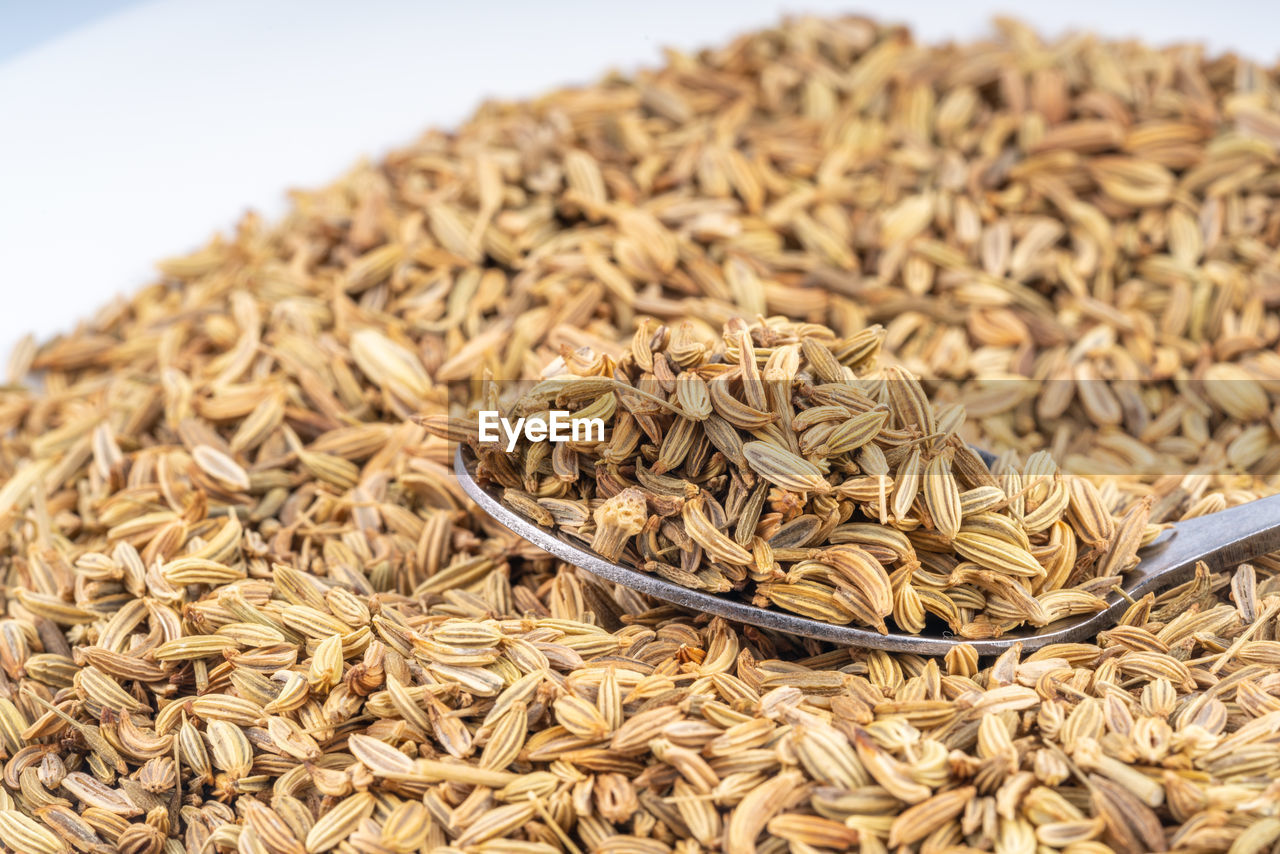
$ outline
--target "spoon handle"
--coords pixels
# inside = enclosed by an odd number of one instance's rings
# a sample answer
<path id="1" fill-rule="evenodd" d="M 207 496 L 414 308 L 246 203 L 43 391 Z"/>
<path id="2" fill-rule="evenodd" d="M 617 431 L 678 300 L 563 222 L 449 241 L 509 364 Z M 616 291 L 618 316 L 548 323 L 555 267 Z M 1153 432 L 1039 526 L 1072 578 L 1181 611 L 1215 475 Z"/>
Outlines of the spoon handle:
<path id="1" fill-rule="evenodd" d="M 1229 568 L 1280 548 L 1280 494 L 1253 501 L 1211 514 L 1175 523 L 1173 536 L 1142 553 L 1142 562 L 1133 570 L 1133 580 L 1124 587 L 1131 597 L 1137 598 L 1152 590 L 1189 580 L 1193 576 L 1196 563 L 1204 560 L 1213 569 Z"/>

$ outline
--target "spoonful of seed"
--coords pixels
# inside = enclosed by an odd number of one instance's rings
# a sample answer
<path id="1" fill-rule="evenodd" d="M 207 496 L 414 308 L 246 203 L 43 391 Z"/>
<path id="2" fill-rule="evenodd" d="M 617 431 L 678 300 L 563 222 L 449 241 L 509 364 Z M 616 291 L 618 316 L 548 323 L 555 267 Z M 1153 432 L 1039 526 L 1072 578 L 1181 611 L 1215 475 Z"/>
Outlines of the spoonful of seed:
<path id="1" fill-rule="evenodd" d="M 884 332 L 877 326 L 844 336 L 816 324 L 763 317 L 753 324 L 734 318 L 716 339 L 689 324 L 640 323 L 628 353 L 609 355 L 566 349 L 530 388 L 485 386 L 483 409 L 470 419 L 422 419 L 429 430 L 460 442 L 454 465 L 464 491 L 494 520 L 540 548 L 597 576 L 672 604 L 760 627 L 842 644 L 921 654 L 942 654 L 965 642 L 982 655 L 996 655 L 1018 642 L 1026 650 L 1088 639 L 1116 622 L 1145 595 L 1194 579 L 1199 563 L 1228 567 L 1280 548 L 1280 495 L 1167 525 L 1152 521 L 1153 491 L 1142 478 L 1087 477 L 1063 473 L 1048 451 L 1036 451 L 1021 461 L 980 452 L 959 437 L 966 415 L 962 400 L 933 404 L 918 379 L 901 366 L 876 364 Z M 1163 514 L 1185 509 L 1165 501 Z"/>
<path id="2" fill-rule="evenodd" d="M 963 642 L 972 646 L 980 656 L 997 655 L 1019 642 L 1027 653 L 1051 644 L 1085 642 L 1116 623 L 1130 606 L 1145 595 L 1189 581 L 1202 561 L 1214 570 L 1247 562 L 1280 548 L 1280 494 L 1174 524 L 1143 552 L 1142 560 L 1103 598 L 1103 607 L 1088 614 L 1063 618 L 1041 626 L 1025 626 L 991 638 L 969 639 L 950 631 L 934 634 L 882 633 L 873 629 L 832 623 L 816 617 L 757 605 L 726 595 L 694 589 L 603 556 L 571 535 L 533 522 L 503 501 L 501 488 L 482 484 L 476 475 L 477 459 L 466 447 L 457 449 L 455 471 L 465 492 L 493 519 L 516 534 L 554 556 L 603 579 L 684 608 L 763 628 L 845 645 L 927 655 L 942 655 Z"/>

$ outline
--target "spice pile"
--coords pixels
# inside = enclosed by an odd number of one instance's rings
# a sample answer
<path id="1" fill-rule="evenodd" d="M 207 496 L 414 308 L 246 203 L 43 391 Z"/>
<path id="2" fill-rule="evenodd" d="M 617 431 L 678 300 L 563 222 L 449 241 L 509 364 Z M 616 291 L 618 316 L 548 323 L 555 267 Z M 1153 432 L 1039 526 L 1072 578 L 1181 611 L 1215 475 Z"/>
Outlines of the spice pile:
<path id="1" fill-rule="evenodd" d="M 991 41 L 930 48 L 873 21 L 800 19 L 696 55 L 670 54 L 665 68 L 516 104 L 488 104 L 455 134 L 436 133 L 297 202 L 278 226 L 247 218 L 231 236 L 161 265 L 162 280 L 54 342 L 19 348 L 0 396 L 0 542 L 5 582 L 0 637 L 0 843 L 20 852 L 475 852 L 479 854 L 963 850 L 1107 852 L 1270 850 L 1280 838 L 1280 595 L 1276 555 L 1141 601 L 1097 640 L 981 662 L 964 646 L 942 660 L 823 646 L 659 607 L 556 563 L 471 510 L 449 473 L 449 446 L 417 420 L 465 411 L 480 380 L 524 380 L 583 349 L 619 361 L 660 322 L 679 341 L 714 342 L 723 326 L 772 316 L 824 326 L 839 341 L 882 323 L 884 352 L 942 407 L 962 400 L 973 442 L 1019 455 L 1091 472 L 1102 506 L 1114 512 L 1148 498 L 1152 524 L 1213 511 L 1272 491 L 1280 457 L 1274 402 L 1280 380 L 1280 94 L 1276 70 L 1186 46 L 1161 49 L 1076 35 L 1051 44 L 1006 21 Z"/>

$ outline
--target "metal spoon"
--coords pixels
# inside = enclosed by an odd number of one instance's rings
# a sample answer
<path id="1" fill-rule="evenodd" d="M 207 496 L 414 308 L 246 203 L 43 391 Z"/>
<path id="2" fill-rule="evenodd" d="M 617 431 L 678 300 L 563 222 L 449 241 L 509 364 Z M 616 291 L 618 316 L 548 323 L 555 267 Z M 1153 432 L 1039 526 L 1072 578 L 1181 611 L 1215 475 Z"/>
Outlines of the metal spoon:
<path id="1" fill-rule="evenodd" d="M 789 613 L 758 607 L 734 599 L 685 588 L 654 575 L 615 563 L 553 531 L 536 525 L 502 504 L 497 493 L 481 486 L 474 477 L 475 458 L 465 446 L 459 446 L 454 468 L 464 490 L 486 513 L 508 529 L 551 554 L 597 576 L 679 606 L 755 626 L 846 645 L 938 656 L 963 643 L 969 643 L 981 655 L 998 655 L 1020 641 L 1026 653 L 1050 644 L 1086 641 L 1115 622 L 1131 602 L 1149 592 L 1185 582 L 1193 577 L 1196 563 L 1203 560 L 1215 569 L 1230 567 L 1280 549 L 1280 494 L 1178 523 L 1144 551 L 1141 563 L 1129 573 L 1123 594 L 1111 593 L 1105 610 L 1074 620 L 1062 620 L 1048 626 L 1015 630 L 993 640 L 967 640 L 954 636 L 882 634 L 871 630 L 831 624 Z"/>

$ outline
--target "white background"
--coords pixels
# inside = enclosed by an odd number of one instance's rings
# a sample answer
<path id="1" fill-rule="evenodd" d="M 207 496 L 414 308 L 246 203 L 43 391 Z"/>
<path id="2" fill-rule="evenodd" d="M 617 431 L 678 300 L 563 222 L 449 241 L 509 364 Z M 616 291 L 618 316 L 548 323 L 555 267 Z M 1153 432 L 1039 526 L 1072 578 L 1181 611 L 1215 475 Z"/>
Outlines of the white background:
<path id="1" fill-rule="evenodd" d="M 153 260 L 194 248 L 252 208 L 274 217 L 284 209 L 287 188 L 325 184 L 361 156 L 375 157 L 428 127 L 456 125 L 485 96 L 531 96 L 555 84 L 589 82 L 608 69 L 659 63 L 661 45 L 695 48 L 774 21 L 785 11 L 841 12 L 850 5 L 822 0 L 709 2 L 657 0 L 629 3 L 541 0 L 496 3 L 291 0 L 152 0 L 88 21 L 84 26 L 0 61 L 0 359 L 25 330 L 47 335 L 68 330 L 94 309 L 150 280 Z M 1012 3 L 914 2 L 862 2 L 859 11 L 911 24 L 922 40 L 971 37 L 987 32 L 990 15 L 1011 9 L 1049 34 L 1085 28 L 1116 36 L 1138 36 L 1153 43 L 1195 39 L 1215 50 L 1232 48 L 1272 66 L 1280 52 L 1280 2 L 1092 2 Z M 22 15 L 26 1 L 0 0 L 0 27 Z"/>

